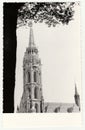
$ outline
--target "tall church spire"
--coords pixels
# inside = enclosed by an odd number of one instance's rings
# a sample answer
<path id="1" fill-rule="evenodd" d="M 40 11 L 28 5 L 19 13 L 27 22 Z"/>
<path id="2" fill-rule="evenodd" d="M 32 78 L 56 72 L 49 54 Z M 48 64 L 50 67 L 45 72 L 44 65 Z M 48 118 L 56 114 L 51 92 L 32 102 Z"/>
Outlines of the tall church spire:
<path id="1" fill-rule="evenodd" d="M 33 26 L 31 20 L 28 25 L 30 28 L 29 41 L 29 47 L 31 47 L 35 46 L 34 43 L 34 38 L 32 26 Z"/>
<path id="2" fill-rule="evenodd" d="M 20 104 L 20 106 L 17 111 L 20 112 L 26 112 L 30 113 L 31 111 L 31 113 L 35 112 L 39 113 L 40 111 L 40 113 L 44 111 L 44 101 L 42 91 L 41 75 L 41 61 L 38 54 L 38 50 L 34 43 L 34 39 L 32 27 L 32 22 L 29 22 L 28 26 L 30 27 L 29 42 L 29 46 L 26 50 L 23 62 L 23 86 L 24 84 L 23 90 L 24 88 Z"/>

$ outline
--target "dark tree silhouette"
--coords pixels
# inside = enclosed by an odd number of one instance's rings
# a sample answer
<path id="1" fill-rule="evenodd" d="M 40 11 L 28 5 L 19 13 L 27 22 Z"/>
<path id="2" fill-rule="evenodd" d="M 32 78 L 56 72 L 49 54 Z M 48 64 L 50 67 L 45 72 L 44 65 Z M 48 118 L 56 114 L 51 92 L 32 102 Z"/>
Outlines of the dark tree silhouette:
<path id="1" fill-rule="evenodd" d="M 3 23 L 4 25 L 3 29 L 4 41 L 3 55 L 4 59 L 3 66 L 4 70 L 3 68 L 3 112 L 6 113 L 13 113 L 14 111 L 14 94 L 15 78 L 15 74 L 16 58 L 16 49 L 17 45 L 16 38 L 16 30 L 17 20 L 17 16 L 18 10 L 23 3 L 4 3 L 3 7 L 4 11 L 4 19 Z"/>
<path id="2" fill-rule="evenodd" d="M 16 25 L 20 26 L 23 25 L 27 24 L 27 23 L 30 19 L 34 21 L 35 22 L 44 22 L 50 27 L 51 25 L 55 26 L 60 23 L 64 24 L 68 24 L 73 18 L 74 12 L 73 10 L 74 2 L 66 3 L 67 2 L 60 3 L 62 2 L 55 2 L 57 3 L 52 2 L 48 3 L 49 2 L 42 3 L 38 3 L 32 2 L 34 3 L 4 3 L 3 7 L 4 11 L 4 25 L 3 29 L 4 29 L 3 33 L 4 37 L 4 48 L 3 55 L 4 59 L 3 68 L 4 68 L 3 73 L 3 112 L 6 113 L 13 113 L 14 111 L 14 95 L 15 77 L 16 57 L 16 50 L 17 46 L 16 35 Z M 18 17 L 18 21 L 17 19 Z"/>

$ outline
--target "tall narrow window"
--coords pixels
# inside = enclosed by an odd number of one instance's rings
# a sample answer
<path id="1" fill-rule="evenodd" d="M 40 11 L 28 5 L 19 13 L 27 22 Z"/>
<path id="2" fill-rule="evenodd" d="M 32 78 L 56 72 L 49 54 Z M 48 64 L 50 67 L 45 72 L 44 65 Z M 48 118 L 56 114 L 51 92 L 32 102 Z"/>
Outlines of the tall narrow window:
<path id="1" fill-rule="evenodd" d="M 37 98 L 37 87 L 35 87 L 34 92 L 34 97 Z"/>
<path id="2" fill-rule="evenodd" d="M 30 72 L 28 72 L 28 84 L 30 81 Z"/>
<path id="3" fill-rule="evenodd" d="M 37 80 L 37 75 L 35 71 L 34 73 L 34 82 L 38 81 Z"/>
<path id="4" fill-rule="evenodd" d="M 35 99 L 38 99 L 39 97 L 39 88 L 37 87 L 35 87 L 34 91 L 34 95 Z"/>

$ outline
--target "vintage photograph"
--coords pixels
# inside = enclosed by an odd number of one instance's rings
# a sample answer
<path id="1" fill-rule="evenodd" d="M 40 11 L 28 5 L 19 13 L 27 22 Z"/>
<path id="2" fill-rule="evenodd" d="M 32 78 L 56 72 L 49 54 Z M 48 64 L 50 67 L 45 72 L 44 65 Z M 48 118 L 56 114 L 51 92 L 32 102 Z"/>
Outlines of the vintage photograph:
<path id="1" fill-rule="evenodd" d="M 17 2 L 17 3 L 11 2 L 13 3 L 8 3 L 4 2 L 3 5 L 3 113 L 62 113 L 80 113 L 82 104 L 81 103 L 81 55 L 80 32 L 80 2 L 27 2 L 21 3 Z"/>

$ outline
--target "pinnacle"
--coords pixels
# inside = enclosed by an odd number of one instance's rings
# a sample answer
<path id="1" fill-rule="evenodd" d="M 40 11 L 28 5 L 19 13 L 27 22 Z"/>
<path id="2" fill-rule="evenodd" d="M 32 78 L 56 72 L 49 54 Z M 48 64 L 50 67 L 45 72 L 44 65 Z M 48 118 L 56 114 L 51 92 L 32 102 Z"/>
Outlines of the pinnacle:
<path id="1" fill-rule="evenodd" d="M 76 83 L 75 86 L 75 95 L 78 95 Z"/>
<path id="2" fill-rule="evenodd" d="M 28 25 L 30 28 L 29 41 L 29 47 L 34 47 L 34 39 L 33 30 L 32 26 L 33 26 L 32 22 L 30 21 Z"/>

